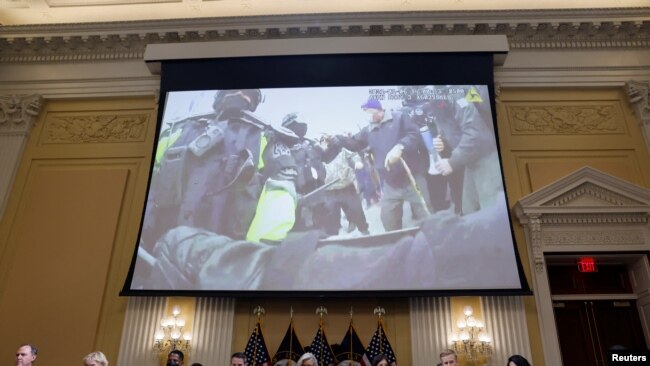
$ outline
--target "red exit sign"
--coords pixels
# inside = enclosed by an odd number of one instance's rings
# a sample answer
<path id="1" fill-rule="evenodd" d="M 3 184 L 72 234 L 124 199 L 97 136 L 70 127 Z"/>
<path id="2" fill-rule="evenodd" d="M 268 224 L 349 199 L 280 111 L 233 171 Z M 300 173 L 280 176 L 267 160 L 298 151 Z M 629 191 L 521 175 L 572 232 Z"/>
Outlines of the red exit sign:
<path id="1" fill-rule="evenodd" d="M 593 257 L 582 257 L 577 261 L 579 272 L 597 272 L 597 267 L 595 263 L 595 261 Z"/>

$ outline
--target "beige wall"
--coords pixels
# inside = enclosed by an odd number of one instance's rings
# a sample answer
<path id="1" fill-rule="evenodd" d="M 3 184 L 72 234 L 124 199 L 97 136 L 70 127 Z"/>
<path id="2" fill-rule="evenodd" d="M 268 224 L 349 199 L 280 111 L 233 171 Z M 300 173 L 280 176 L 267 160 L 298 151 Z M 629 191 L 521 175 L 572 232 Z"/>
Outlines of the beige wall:
<path id="1" fill-rule="evenodd" d="M 97 349 L 105 351 L 110 359 L 116 361 L 125 309 L 125 299 L 118 296 L 129 266 L 141 216 L 155 125 L 154 98 L 134 98 L 125 99 L 85 99 L 62 101 L 51 100 L 46 103 L 27 146 L 0 229 L 0 323 L 5 331 L 0 344 L 0 360 L 11 360 L 18 344 L 31 341 L 41 347 L 42 364 L 61 365 L 79 362 L 83 355 Z M 650 161 L 635 117 L 621 88 L 586 89 L 502 89 L 497 106 L 500 144 L 509 203 L 513 205 L 521 197 L 586 164 L 645 187 L 650 187 Z M 288 325 L 290 307 L 294 309 L 296 329 L 304 345 L 311 342 L 318 326 L 315 308 L 322 305 L 328 308 L 325 326 L 330 343 L 338 343 L 348 325 L 350 306 L 354 309 L 354 324 L 364 342 L 370 339 L 377 323 L 372 311 L 377 304 L 386 308 L 386 330 L 402 365 L 410 365 L 411 338 L 408 301 L 404 299 L 270 299 L 240 299 L 236 308 L 232 350 L 242 350 L 255 322 L 252 309 L 259 304 L 265 308 L 264 331 L 270 353 L 274 353 Z M 534 365 L 544 365 L 534 299 L 525 300 Z M 512 220 L 526 274 L 530 274 L 523 232 L 517 222 Z M 454 301 L 456 312 L 464 302 Z"/>
<path id="2" fill-rule="evenodd" d="M 508 199 L 511 207 L 521 198 L 583 166 L 587 165 L 650 189 L 650 161 L 638 120 L 634 115 L 623 88 L 559 89 L 504 89 L 499 95 L 497 107 L 500 148 Z M 535 300 L 530 296 L 525 301 L 534 365 L 544 364 Z M 512 213 L 512 222 L 517 245 L 529 284 L 531 275 L 523 230 Z"/>
<path id="3" fill-rule="evenodd" d="M 128 269 L 135 242 L 147 178 L 155 124 L 154 98 L 134 98 L 129 100 L 111 99 L 102 100 L 50 101 L 45 105 L 28 143 L 0 229 L 0 323 L 4 329 L 0 349 L 0 359 L 10 363 L 18 344 L 33 343 L 39 346 L 42 363 L 50 365 L 62 365 L 81 362 L 81 356 L 100 348 L 113 360 L 117 357 L 126 300 L 118 296 Z"/>

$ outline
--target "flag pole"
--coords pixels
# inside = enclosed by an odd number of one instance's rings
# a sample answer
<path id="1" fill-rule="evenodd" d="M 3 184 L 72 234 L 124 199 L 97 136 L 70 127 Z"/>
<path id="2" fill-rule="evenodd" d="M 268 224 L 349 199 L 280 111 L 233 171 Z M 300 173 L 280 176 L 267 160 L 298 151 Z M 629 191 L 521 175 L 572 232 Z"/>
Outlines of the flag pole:
<path id="1" fill-rule="evenodd" d="M 322 330 L 323 324 L 323 318 L 324 314 L 327 314 L 327 309 L 323 306 L 321 305 L 320 307 L 316 309 L 316 314 L 320 315 L 319 324 L 319 332 L 322 339 L 323 337 L 323 328 Z M 320 347 L 319 360 L 320 366 L 324 366 L 323 355 L 324 351 L 323 347 Z"/>
<path id="2" fill-rule="evenodd" d="M 290 310 L 290 332 L 289 347 L 289 351 L 288 366 L 292 366 L 292 356 L 293 336 L 293 308 L 291 305 Z"/>
<path id="3" fill-rule="evenodd" d="M 254 309 L 254 313 L 257 317 L 257 323 L 255 329 L 255 339 L 257 340 L 259 337 L 259 333 L 261 325 L 261 315 L 265 313 L 264 308 L 263 308 L 259 305 Z M 256 366 L 257 355 L 258 351 L 258 346 L 257 341 L 254 349 L 253 358 L 251 365 L 252 366 Z"/>
<path id="4" fill-rule="evenodd" d="M 377 306 L 374 310 L 374 314 L 378 316 L 378 325 L 379 345 L 379 352 L 383 354 L 383 350 L 382 337 L 381 335 L 382 331 L 382 316 L 386 313 L 384 308 L 380 306 Z"/>
<path id="5" fill-rule="evenodd" d="M 350 347 L 349 358 L 351 365 L 354 365 L 353 352 L 352 334 L 353 324 L 353 308 L 351 305 L 349 315 L 350 313 L 350 321 L 349 332 L 350 341 L 349 339 Z"/>

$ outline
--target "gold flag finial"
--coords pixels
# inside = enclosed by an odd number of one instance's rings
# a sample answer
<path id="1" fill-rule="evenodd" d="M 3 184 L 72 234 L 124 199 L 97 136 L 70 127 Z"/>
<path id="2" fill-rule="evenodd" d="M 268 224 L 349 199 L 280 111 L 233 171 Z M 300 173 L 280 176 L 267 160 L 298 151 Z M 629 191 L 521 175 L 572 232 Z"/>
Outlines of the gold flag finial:
<path id="1" fill-rule="evenodd" d="M 385 315 L 386 312 L 384 308 L 380 306 L 378 306 L 374 309 L 373 314 L 376 315 L 377 315 L 380 320 L 382 316 Z"/>
<path id="2" fill-rule="evenodd" d="M 264 308 L 259 305 L 253 310 L 253 314 L 254 314 L 258 317 L 258 321 L 260 319 L 261 315 L 265 314 L 265 312 Z"/>
<path id="3" fill-rule="evenodd" d="M 327 309 L 323 306 L 321 306 L 316 309 L 316 314 L 317 314 L 320 316 L 321 320 L 326 313 L 327 315 Z"/>

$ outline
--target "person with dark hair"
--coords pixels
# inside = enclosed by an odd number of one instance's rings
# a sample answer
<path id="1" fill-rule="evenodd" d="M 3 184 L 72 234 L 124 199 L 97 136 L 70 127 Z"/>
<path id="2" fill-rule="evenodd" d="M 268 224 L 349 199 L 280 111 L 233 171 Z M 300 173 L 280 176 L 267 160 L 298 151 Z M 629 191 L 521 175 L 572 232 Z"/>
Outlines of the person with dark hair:
<path id="1" fill-rule="evenodd" d="M 200 363 L 192 363 L 191 366 L 204 366 Z"/>
<path id="2" fill-rule="evenodd" d="M 37 357 L 38 350 L 37 347 L 31 344 L 23 344 L 19 346 L 19 347 L 16 353 L 16 359 L 15 366 L 31 366 Z"/>
<path id="3" fill-rule="evenodd" d="M 372 366 L 387 366 L 389 365 L 389 361 L 387 357 L 383 354 L 377 354 L 373 359 L 371 365 Z"/>
<path id="4" fill-rule="evenodd" d="M 182 366 L 184 361 L 184 354 L 182 351 L 178 350 L 173 350 L 168 354 L 166 366 Z"/>
<path id="5" fill-rule="evenodd" d="M 531 365 L 527 359 L 520 355 L 513 355 L 508 358 L 508 362 L 506 366 L 531 366 Z"/>
<path id="6" fill-rule="evenodd" d="M 450 349 L 446 349 L 440 353 L 440 364 L 443 366 L 458 366 L 457 357 L 457 356 L 456 352 Z"/>
<path id="7" fill-rule="evenodd" d="M 289 129 L 297 135 L 298 139 L 295 144 L 290 147 L 292 156 L 295 162 L 296 168 L 295 188 L 299 196 L 304 196 L 314 192 L 324 184 L 326 176 L 325 162 L 323 160 L 323 149 L 319 146 L 317 141 L 306 137 L 308 129 L 308 123 L 301 118 L 297 113 L 293 112 L 286 115 L 282 121 L 282 127 Z M 324 199 L 324 194 L 317 194 L 314 199 L 303 201 L 297 208 L 294 230 L 301 231 L 316 229 L 322 229 L 325 215 Z"/>
<path id="8" fill-rule="evenodd" d="M 245 353 L 241 352 L 236 352 L 231 355 L 231 357 L 230 366 L 247 366 L 247 358 Z"/>

